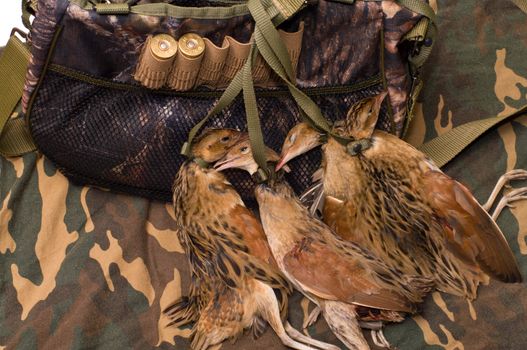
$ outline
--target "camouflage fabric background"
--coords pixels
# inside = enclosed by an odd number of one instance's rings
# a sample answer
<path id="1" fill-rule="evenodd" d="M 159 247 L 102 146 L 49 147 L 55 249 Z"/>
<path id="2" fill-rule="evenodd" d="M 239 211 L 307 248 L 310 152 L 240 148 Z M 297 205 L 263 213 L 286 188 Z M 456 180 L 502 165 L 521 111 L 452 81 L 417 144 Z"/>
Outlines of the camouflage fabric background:
<path id="1" fill-rule="evenodd" d="M 70 184 L 47 160 L 33 153 L 21 158 L 0 159 L 0 349 L 76 349 L 85 348 L 118 349 L 188 348 L 189 329 L 165 328 L 160 311 L 187 290 L 188 272 L 184 255 L 175 235 L 170 205 Z M 407 140 L 419 144 L 460 124 L 485 117 L 512 113 L 527 104 L 527 16 L 508 1 L 445 1 L 430 1 L 438 13 L 440 36 L 431 58 L 425 68 L 425 86 Z M 410 318 L 400 325 L 389 325 L 385 332 L 390 343 L 401 349 L 521 349 L 527 348 L 527 284 L 509 285 L 491 281 L 489 285 L 480 287 L 478 299 L 471 303 L 438 292 L 429 297 L 420 316 Z M 522 115 L 496 128 L 481 138 L 445 168 L 446 172 L 470 187 L 480 202 L 484 202 L 500 175 L 511 168 L 527 168 L 527 115 Z M 527 200 L 502 213 L 498 221 L 520 263 L 523 276 L 527 279 Z M 234 345 L 225 343 L 222 349 L 283 349 L 276 336 L 268 331 L 257 343 L 246 335 Z M 293 323 L 297 327 L 311 306 L 298 295 L 291 306 Z M 322 319 L 308 331 L 318 338 L 335 341 Z M 516 182 L 514 188 L 526 183 Z"/>

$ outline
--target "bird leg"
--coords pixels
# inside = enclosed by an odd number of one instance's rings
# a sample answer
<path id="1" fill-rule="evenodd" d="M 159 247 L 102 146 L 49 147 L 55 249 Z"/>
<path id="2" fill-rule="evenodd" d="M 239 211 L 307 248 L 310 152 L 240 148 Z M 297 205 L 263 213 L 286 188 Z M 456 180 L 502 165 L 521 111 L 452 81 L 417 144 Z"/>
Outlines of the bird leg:
<path id="1" fill-rule="evenodd" d="M 336 301 L 325 300 L 323 304 L 320 305 L 323 310 L 323 315 L 329 327 L 334 334 L 341 342 L 345 344 L 348 349 L 355 350 L 368 350 L 370 348 L 363 334 L 358 322 L 356 310 L 354 305 Z"/>
<path id="2" fill-rule="evenodd" d="M 383 333 L 383 329 L 384 323 L 381 321 L 359 321 L 360 327 L 364 329 L 371 329 L 371 335 L 373 343 L 378 347 L 390 349 L 394 349 L 385 337 Z"/>
<path id="3" fill-rule="evenodd" d="M 372 329 L 371 332 L 372 340 L 375 345 L 382 348 L 392 349 L 396 349 L 394 348 L 393 348 L 385 337 L 381 327 L 381 329 L 376 330 Z"/>
<path id="4" fill-rule="evenodd" d="M 527 186 L 522 188 L 514 189 L 503 196 L 497 205 L 494 211 L 490 217 L 495 221 L 505 207 L 515 207 L 510 203 L 523 199 L 527 199 Z"/>
<path id="5" fill-rule="evenodd" d="M 504 186 L 507 186 L 510 181 L 515 180 L 523 180 L 527 179 L 527 170 L 521 169 L 516 169 L 509 171 L 500 177 L 486 203 L 481 206 L 488 212 L 491 208 L 495 201 L 498 195 Z"/>
<path id="6" fill-rule="evenodd" d="M 319 306 L 315 306 L 315 307 L 310 313 L 303 323 L 302 328 L 305 329 L 309 327 L 315 323 L 318 319 L 319 315 L 320 317 L 321 310 Z"/>
<path id="7" fill-rule="evenodd" d="M 317 340 L 303 334 L 291 326 L 289 322 L 285 322 L 285 329 L 289 336 L 294 339 L 303 343 L 315 346 L 320 349 L 338 350 L 341 349 L 337 346 L 320 341 Z"/>
<path id="8" fill-rule="evenodd" d="M 298 332 L 286 322 L 285 326 L 288 330 L 287 333 L 281 319 L 278 302 L 274 293 L 273 289 L 266 285 L 265 285 L 259 297 L 259 308 L 262 315 L 266 320 L 285 346 L 300 350 L 313 350 L 313 347 L 306 345 L 310 344 L 321 349 L 328 350 L 338 350 L 339 348 L 333 345 L 317 341 L 309 337 L 303 335 Z M 298 334 L 302 337 L 302 341 L 306 341 L 306 344 L 297 341 L 301 339 Z M 295 331 L 290 334 L 292 328 Z"/>

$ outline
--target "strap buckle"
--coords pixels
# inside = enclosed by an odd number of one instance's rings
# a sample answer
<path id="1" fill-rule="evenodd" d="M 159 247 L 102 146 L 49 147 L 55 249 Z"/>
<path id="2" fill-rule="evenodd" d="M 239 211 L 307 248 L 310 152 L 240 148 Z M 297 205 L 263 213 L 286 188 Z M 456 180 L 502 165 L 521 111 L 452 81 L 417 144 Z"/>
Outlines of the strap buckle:
<path id="1" fill-rule="evenodd" d="M 28 38 L 28 34 L 30 33 L 25 32 L 21 29 L 17 27 L 13 27 L 10 34 L 10 37 L 14 35 L 15 34 L 17 34 L 22 38 L 26 40 Z"/>

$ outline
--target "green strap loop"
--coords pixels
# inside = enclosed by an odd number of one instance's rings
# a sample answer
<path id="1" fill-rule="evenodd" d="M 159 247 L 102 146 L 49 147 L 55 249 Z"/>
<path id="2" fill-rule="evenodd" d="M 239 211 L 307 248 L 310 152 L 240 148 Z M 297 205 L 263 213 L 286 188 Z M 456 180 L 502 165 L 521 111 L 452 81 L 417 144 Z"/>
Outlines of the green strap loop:
<path id="1" fill-rule="evenodd" d="M 344 137 L 334 134 L 331 130 L 332 128 L 329 122 L 324 118 L 320 109 L 306 94 L 296 87 L 292 81 L 297 81 L 294 76 L 292 80 L 288 79 L 287 73 L 282 62 L 286 62 L 291 65 L 289 55 L 280 58 L 275 49 L 275 42 L 266 40 L 271 37 L 270 33 L 264 34 L 262 30 L 273 31 L 278 35 L 276 28 L 269 26 L 270 18 L 259 7 L 261 6 L 257 0 L 249 0 L 248 7 L 254 11 L 252 13 L 256 23 L 254 38 L 261 55 L 267 63 L 286 85 L 295 101 L 301 110 L 302 116 L 306 121 L 316 128 L 323 131 L 331 136 L 341 143 L 346 144 L 353 139 Z"/>
<path id="2" fill-rule="evenodd" d="M 436 17 L 435 13 L 429 4 L 423 0 L 397 0 L 397 3 L 407 8 L 413 12 L 420 14 L 428 18 L 431 22 L 435 23 L 436 21 Z"/>
<path id="3" fill-rule="evenodd" d="M 418 95 L 423 85 L 420 76 L 420 72 L 421 68 L 427 60 L 431 53 L 436 37 L 437 32 L 436 17 L 435 13 L 428 3 L 422 0 L 397 0 L 398 3 L 413 12 L 420 14 L 424 16 L 416 24 L 402 39 L 408 41 L 413 41 L 415 46 L 415 51 L 410 53 L 408 58 L 410 71 L 412 79 L 409 97 L 407 103 L 405 124 L 402 133 L 403 137 L 406 133 L 409 125 L 413 117 L 413 112 Z"/>
<path id="4" fill-rule="evenodd" d="M 98 3 L 95 5 L 95 9 L 98 14 L 107 15 L 125 15 L 130 13 L 130 5 L 127 3 Z"/>
<path id="5" fill-rule="evenodd" d="M 0 154 L 7 156 L 11 156 L 20 155 L 32 151 L 36 149 L 25 124 L 23 118 L 10 119 L 14 112 L 16 107 L 21 100 L 29 58 L 29 48 L 17 37 L 13 34 L 9 40 L 0 59 Z"/>
<path id="6" fill-rule="evenodd" d="M 207 114 L 202 120 L 193 127 L 189 133 L 187 141 L 183 145 L 180 153 L 188 157 L 192 156 L 191 152 L 191 148 L 192 142 L 198 132 L 209 119 L 211 117 L 219 113 L 225 108 L 232 103 L 232 102 L 241 91 L 242 89 L 242 85 L 243 69 L 240 69 L 235 76 L 224 92 L 221 96 L 216 104 Z"/>
<path id="7" fill-rule="evenodd" d="M 251 91 L 245 92 L 246 89 L 253 90 L 252 95 L 254 95 L 254 88 L 247 85 L 245 90 L 243 85 L 244 81 L 244 73 L 252 83 L 252 62 L 249 58 L 243 67 L 237 73 L 216 104 L 199 123 L 194 126 L 189 133 L 187 141 L 182 145 L 181 154 L 191 158 L 191 148 L 192 142 L 198 132 L 209 119 L 220 112 L 230 104 L 244 88 L 244 100 L 251 99 Z M 286 12 L 275 11 L 273 18 L 277 25 L 287 18 L 285 14 L 293 15 L 292 10 L 298 11 L 306 5 L 303 1 L 296 1 L 286 8 L 282 6 L 281 10 Z M 282 0 L 275 3 L 268 4 L 267 11 L 258 0 L 250 0 L 249 3 L 256 1 L 260 5 L 264 12 L 257 14 L 266 18 L 270 18 L 268 12 L 278 5 L 285 3 Z M 261 140 L 262 147 L 257 145 L 251 140 L 252 147 L 257 153 L 261 149 L 265 149 L 263 142 L 263 137 L 253 134 L 257 131 L 253 128 L 252 133 L 256 140 Z M 245 106 L 246 108 L 250 107 L 252 112 L 256 111 L 256 119 L 258 116 L 256 101 L 256 97 L 254 97 L 254 101 Z M 278 50 L 283 57 L 284 53 L 289 61 L 289 56 L 285 47 L 282 42 L 283 49 Z M 271 40 L 277 40 L 282 43 L 277 31 L 276 33 L 277 37 L 270 34 Z M 258 52 L 254 47 L 255 43 L 251 48 L 251 55 Z M 264 168 L 268 168 L 266 162 L 259 165 L 265 164 Z M 262 157 L 260 154 L 258 157 L 262 161 Z M 273 22 L 271 22 L 271 27 L 274 28 Z M 250 106 L 254 104 L 254 109 Z M 276 15 L 280 12 L 280 16 Z M 246 99 L 245 94 L 248 94 Z M 250 123 L 255 123 L 254 120 Z"/>
<path id="8" fill-rule="evenodd" d="M 518 116 L 527 112 L 527 106 L 524 106 L 522 109 L 515 113 L 508 115 L 477 120 L 460 125 L 420 146 L 419 149 L 433 159 L 437 166 L 441 167 L 447 164 L 473 142 L 487 131 L 500 123 Z"/>
<path id="9" fill-rule="evenodd" d="M 21 10 L 22 14 L 21 17 L 23 25 L 29 30 L 32 26 L 31 27 L 30 17 L 36 13 L 37 5 L 37 1 L 35 0 L 22 0 L 21 3 Z"/>
<path id="10" fill-rule="evenodd" d="M 256 45 L 252 45 L 246 65 L 242 68 L 243 74 L 243 93 L 249 138 L 251 145 L 252 154 L 254 159 L 265 174 L 259 172 L 263 182 L 271 175 L 271 171 L 268 166 L 265 154 L 265 146 L 258 112 L 257 105 L 256 96 L 253 83 L 252 74 L 252 68 L 258 54 L 258 49 Z"/>
<path id="11" fill-rule="evenodd" d="M 414 12 L 425 16 L 428 20 L 424 37 L 420 38 L 414 36 L 413 40 L 417 38 L 416 42 L 419 42 L 420 47 L 418 53 L 408 58 L 414 72 L 411 73 L 415 74 L 419 70 L 429 57 L 436 39 L 437 30 L 436 17 L 435 13 L 429 4 L 421 0 L 397 0 L 398 3 L 403 6 Z M 415 31 L 424 29 L 424 24 L 422 23 L 418 25 L 414 32 L 410 31 L 409 34 L 415 34 Z M 410 37 L 406 37 L 406 39 L 410 39 Z"/>
<path id="12" fill-rule="evenodd" d="M 286 74 L 290 81 L 294 81 L 295 79 L 293 72 L 292 64 L 287 49 L 275 27 L 260 1 L 256 0 L 249 0 L 247 4 L 249 10 L 256 23 L 255 26 L 255 32 L 259 31 L 270 46 L 272 47 L 275 54 L 274 58 L 278 60 L 280 65 L 284 68 Z M 272 65 L 278 66 L 274 61 Z"/>

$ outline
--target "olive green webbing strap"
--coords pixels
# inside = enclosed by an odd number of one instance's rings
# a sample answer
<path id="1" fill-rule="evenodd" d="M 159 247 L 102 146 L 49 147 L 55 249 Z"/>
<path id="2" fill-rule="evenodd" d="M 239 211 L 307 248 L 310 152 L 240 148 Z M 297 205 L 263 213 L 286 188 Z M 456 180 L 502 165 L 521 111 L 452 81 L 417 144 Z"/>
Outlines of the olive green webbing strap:
<path id="1" fill-rule="evenodd" d="M 431 6 L 422 0 L 397 0 L 398 3 L 407 8 L 413 12 L 423 15 L 428 21 L 421 20 L 405 37 L 406 40 L 412 39 L 424 43 L 420 48 L 418 53 L 416 55 L 410 56 L 409 60 L 414 69 L 420 69 L 420 68 L 428 58 L 432 50 L 437 33 L 436 15 Z M 409 37 L 413 35 L 413 39 Z"/>
<path id="2" fill-rule="evenodd" d="M 254 159 L 259 166 L 259 174 L 262 180 L 267 180 L 273 171 L 268 169 L 266 156 L 265 153 L 265 146 L 259 117 L 256 97 L 252 77 L 252 67 L 258 53 L 258 49 L 256 45 L 252 45 L 247 62 L 247 63 L 243 68 L 243 95 L 245 107 L 248 131 L 252 154 Z"/>
<path id="3" fill-rule="evenodd" d="M 423 86 L 423 82 L 420 76 L 420 72 L 421 68 L 427 60 L 431 53 L 436 38 L 437 32 L 436 15 L 431 6 L 422 0 L 396 0 L 400 5 L 405 7 L 410 10 L 423 16 L 407 34 L 402 39 L 402 41 L 414 42 L 414 48 L 410 53 L 408 58 L 411 78 L 412 78 L 410 92 L 407 103 L 406 112 L 406 119 L 402 134 L 404 136 L 413 117 L 413 113 L 416 103 L 417 98 Z"/>
<path id="4" fill-rule="evenodd" d="M 199 123 L 194 126 L 189 133 L 188 139 L 184 144 L 181 150 L 181 154 L 191 157 L 191 148 L 192 142 L 199 131 L 210 118 L 220 112 L 229 105 L 230 105 L 243 88 L 244 73 L 247 77 L 247 71 L 251 72 L 253 62 L 249 58 L 245 64 L 235 76 L 222 95 L 216 104 Z M 272 16 L 277 25 L 287 19 L 306 5 L 306 2 L 302 0 L 264 0 L 267 7 L 263 10 L 266 16 Z M 256 145 L 255 151 L 262 154 L 255 157 L 261 160 L 266 158 L 261 156 L 265 153 L 265 146 L 262 148 L 257 146 L 255 141 L 254 147 Z M 260 136 L 255 135 L 256 128 L 252 128 L 252 133 L 255 140 L 262 140 L 261 144 L 263 145 L 263 138 L 260 131 Z M 251 108 L 251 112 L 255 110 L 251 107 L 252 103 L 256 109 L 256 98 L 254 97 L 254 103 L 250 101 L 246 108 Z M 253 44 L 250 57 L 256 57 L 255 55 L 258 51 L 255 49 Z M 282 43 L 283 48 L 278 51 L 287 54 L 287 50 Z M 254 95 L 254 86 L 250 85 L 246 85 L 246 89 L 252 89 Z M 248 91 L 246 99 L 251 100 L 251 94 Z M 254 119 L 250 124 L 255 125 Z M 250 78 L 252 84 L 252 72 Z M 259 0 L 255 0 L 260 4 Z M 281 43 L 279 36 L 278 39 Z"/>
<path id="5" fill-rule="evenodd" d="M 11 117 L 21 99 L 24 85 L 27 68 L 29 61 L 29 51 L 26 45 L 16 36 L 12 35 L 7 44 L 0 59 L 0 154 L 7 156 L 15 156 L 30 152 L 36 149 L 25 124 L 24 118 L 20 117 L 13 119 Z"/>
<path id="6" fill-rule="evenodd" d="M 316 128 L 330 134 L 342 142 L 351 141 L 346 138 L 339 137 L 331 132 L 331 125 L 323 116 L 319 106 L 303 92 L 292 82 L 296 80 L 293 75 L 293 71 L 289 55 L 276 29 L 273 25 L 271 19 L 257 0 L 249 0 L 248 7 L 256 23 L 254 38 L 260 53 L 267 63 L 286 85 L 295 101 L 300 108 L 304 119 Z"/>
<path id="7" fill-rule="evenodd" d="M 422 152 L 426 154 L 440 167 L 444 166 L 454 158 L 484 133 L 505 120 L 517 117 L 527 111 L 527 105 L 517 112 L 506 116 L 494 117 L 469 122 L 456 127 L 445 133 L 433 139 L 418 147 Z"/>
<path id="8" fill-rule="evenodd" d="M 249 0 L 247 5 L 256 23 L 254 35 L 255 48 L 252 52 L 252 59 L 256 58 L 255 54 L 259 52 L 269 66 L 283 81 L 287 86 L 294 99 L 303 112 L 303 117 L 316 127 L 330 133 L 330 126 L 315 103 L 292 83 L 295 79 L 289 54 L 269 16 L 262 5 L 258 0 Z M 249 134 L 253 156 L 260 168 L 260 177 L 264 179 L 268 178 L 274 171 L 268 168 L 265 153 L 265 145 L 263 139 L 261 127 L 259 119 L 255 92 L 251 76 L 251 61 L 248 65 L 244 67 L 244 85 L 243 90 Z"/>
<path id="9" fill-rule="evenodd" d="M 183 145 L 180 153 L 188 157 L 192 157 L 191 151 L 191 147 L 193 140 L 198 132 L 211 117 L 221 112 L 225 108 L 231 104 L 234 99 L 238 96 L 242 89 L 242 85 L 243 69 L 240 69 L 234 77 L 215 105 L 207 114 L 204 118 L 193 127 L 189 133 L 187 141 Z"/>
<path id="10" fill-rule="evenodd" d="M 38 0 L 22 0 L 21 3 L 21 13 L 22 11 L 21 19 L 23 24 L 27 29 L 31 29 L 31 26 L 30 17 L 36 13 L 37 5 L 38 7 Z"/>
<path id="11" fill-rule="evenodd" d="M 19 116 L 9 120 L 9 122 L 5 124 L 3 135 L 0 139 L 0 154 L 7 157 L 19 156 L 36 150 L 36 146 L 33 141 L 28 128 L 24 116 Z"/>

